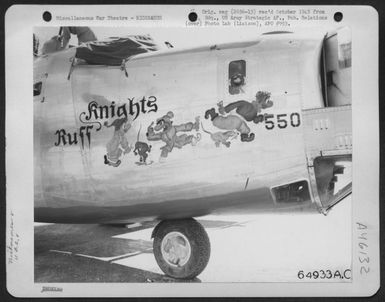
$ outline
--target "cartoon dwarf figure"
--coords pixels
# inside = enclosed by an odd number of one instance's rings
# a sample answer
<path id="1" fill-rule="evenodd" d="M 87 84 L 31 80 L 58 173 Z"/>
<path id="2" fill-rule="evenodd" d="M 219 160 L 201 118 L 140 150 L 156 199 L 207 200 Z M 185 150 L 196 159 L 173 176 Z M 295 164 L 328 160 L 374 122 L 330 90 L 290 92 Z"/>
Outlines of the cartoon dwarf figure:
<path id="1" fill-rule="evenodd" d="M 241 100 L 231 103 L 224 107 L 222 101 L 218 103 L 218 110 L 220 114 L 224 115 L 230 112 L 235 109 L 237 114 L 243 117 L 248 122 L 252 121 L 255 123 L 263 122 L 264 118 L 264 115 L 259 113 L 264 109 L 269 108 L 273 106 L 273 101 L 269 100 L 271 95 L 270 92 L 258 91 L 255 98 L 252 102 Z"/>
<path id="2" fill-rule="evenodd" d="M 200 139 L 201 139 L 201 135 L 199 133 L 195 136 L 191 134 L 190 135 L 184 134 L 179 135 L 176 133 L 183 132 L 191 132 L 194 128 L 197 132 L 199 129 L 199 117 L 196 117 L 195 122 L 196 123 L 190 122 L 178 125 L 173 125 L 172 119 L 174 116 L 173 112 L 170 111 L 165 115 L 157 120 L 154 128 L 154 122 L 148 127 L 147 132 L 147 139 L 150 141 L 162 141 L 166 144 L 161 148 L 161 157 L 160 161 L 166 158 L 173 149 L 175 147 L 179 149 L 188 144 L 195 146 Z"/>
<path id="3" fill-rule="evenodd" d="M 107 121 L 103 124 L 108 128 L 113 126 L 115 128 L 113 136 L 107 144 L 107 153 L 104 157 L 104 163 L 111 166 L 115 167 L 119 166 L 121 162 L 120 158 L 122 154 L 126 154 L 130 152 L 131 148 L 125 135 L 127 131 L 131 128 L 131 124 L 128 121 L 127 117 L 124 117 L 114 120 L 109 126 Z"/>

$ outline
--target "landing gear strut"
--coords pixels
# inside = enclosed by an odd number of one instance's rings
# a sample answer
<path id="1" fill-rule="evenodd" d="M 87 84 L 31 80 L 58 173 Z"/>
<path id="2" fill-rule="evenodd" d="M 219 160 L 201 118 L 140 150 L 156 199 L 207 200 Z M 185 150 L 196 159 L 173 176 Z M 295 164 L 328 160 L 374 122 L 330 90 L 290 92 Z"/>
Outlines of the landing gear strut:
<path id="1" fill-rule="evenodd" d="M 208 263 L 210 255 L 210 244 L 208 236 L 202 225 L 192 218 L 191 219 L 167 220 L 160 222 L 155 228 L 152 235 L 154 237 L 153 250 L 156 260 L 159 266 L 165 274 L 171 277 L 181 279 L 190 279 L 194 278 L 202 272 Z"/>

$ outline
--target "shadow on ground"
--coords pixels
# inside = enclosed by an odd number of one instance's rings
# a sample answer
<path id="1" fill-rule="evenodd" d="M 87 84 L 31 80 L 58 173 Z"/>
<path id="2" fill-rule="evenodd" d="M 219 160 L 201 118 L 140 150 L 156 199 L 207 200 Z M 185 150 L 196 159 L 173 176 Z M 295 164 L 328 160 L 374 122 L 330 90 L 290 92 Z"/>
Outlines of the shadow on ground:
<path id="1" fill-rule="evenodd" d="M 122 225 L 95 225 L 55 224 L 35 226 L 35 283 L 58 282 L 72 283 L 77 282 L 201 282 L 198 278 L 191 280 L 180 280 L 148 271 L 112 263 L 112 259 L 116 259 L 124 255 L 146 253 L 152 253 L 152 240 L 138 240 L 115 238 L 113 236 L 125 234 L 155 227 L 156 222 L 147 222 L 139 226 L 128 229 Z M 224 228 L 233 226 L 235 222 L 202 220 L 200 221 L 205 228 Z M 101 259 L 90 258 L 96 257 Z M 79 255 L 87 255 L 87 257 Z"/>

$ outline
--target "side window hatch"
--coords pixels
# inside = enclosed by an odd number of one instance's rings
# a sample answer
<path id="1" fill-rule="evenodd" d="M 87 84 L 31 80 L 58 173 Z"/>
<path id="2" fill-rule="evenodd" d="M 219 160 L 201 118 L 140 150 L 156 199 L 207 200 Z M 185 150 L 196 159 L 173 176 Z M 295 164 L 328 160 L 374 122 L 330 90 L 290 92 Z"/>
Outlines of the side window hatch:
<path id="1" fill-rule="evenodd" d="M 245 92 L 244 90 L 246 83 L 246 61 L 244 60 L 238 60 L 236 61 L 231 61 L 229 64 L 228 78 L 229 92 L 231 95 L 235 95 L 240 94 Z"/>
<path id="2" fill-rule="evenodd" d="M 40 82 L 34 83 L 33 88 L 33 96 L 36 97 L 34 96 L 39 96 L 41 94 L 42 88 L 42 81 L 38 81 Z"/>
<path id="3" fill-rule="evenodd" d="M 45 90 L 46 82 L 48 75 L 48 73 L 46 73 L 42 75 L 37 77 L 34 79 L 33 90 L 34 101 L 39 101 L 44 102 L 45 96 Z"/>

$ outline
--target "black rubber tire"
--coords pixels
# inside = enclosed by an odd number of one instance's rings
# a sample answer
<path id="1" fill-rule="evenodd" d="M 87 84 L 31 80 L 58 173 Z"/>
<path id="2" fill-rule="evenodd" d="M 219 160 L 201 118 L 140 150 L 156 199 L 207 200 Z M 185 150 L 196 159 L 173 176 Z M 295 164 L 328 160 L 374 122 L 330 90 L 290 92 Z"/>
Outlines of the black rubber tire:
<path id="1" fill-rule="evenodd" d="M 208 263 L 210 256 L 210 244 L 208 235 L 202 225 L 192 218 L 191 219 L 171 220 L 166 220 L 159 223 L 154 230 L 154 235 L 153 250 L 155 258 L 159 266 L 164 273 L 169 276 L 178 279 L 192 279 L 199 275 L 204 270 Z M 170 265 L 164 260 L 161 251 L 161 243 L 163 238 L 169 233 L 175 231 L 182 233 L 189 241 L 191 248 L 191 256 L 185 265 L 177 267 Z"/>

